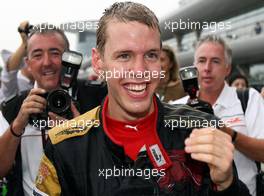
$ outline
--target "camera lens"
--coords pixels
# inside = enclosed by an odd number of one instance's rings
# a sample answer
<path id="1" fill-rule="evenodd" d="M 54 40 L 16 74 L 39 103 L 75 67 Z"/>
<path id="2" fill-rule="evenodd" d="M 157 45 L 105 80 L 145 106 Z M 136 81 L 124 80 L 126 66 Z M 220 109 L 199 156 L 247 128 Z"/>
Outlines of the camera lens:
<path id="1" fill-rule="evenodd" d="M 47 99 L 49 111 L 53 112 L 57 114 L 65 114 L 70 108 L 71 103 L 71 99 L 67 92 L 66 92 L 63 90 L 56 90 L 52 92 L 51 92 L 48 97 Z"/>

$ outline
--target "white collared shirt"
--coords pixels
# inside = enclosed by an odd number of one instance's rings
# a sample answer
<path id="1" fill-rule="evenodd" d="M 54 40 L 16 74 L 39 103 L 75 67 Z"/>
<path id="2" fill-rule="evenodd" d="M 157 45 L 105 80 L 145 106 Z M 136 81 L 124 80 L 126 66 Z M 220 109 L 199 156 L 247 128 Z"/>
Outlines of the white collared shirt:
<path id="1" fill-rule="evenodd" d="M 244 116 L 241 104 L 236 92 L 236 88 L 230 87 L 225 83 L 224 87 L 218 98 L 213 106 L 214 114 L 224 121 L 227 126 L 237 131 L 251 137 L 260 139 L 264 139 L 264 103 L 262 98 L 258 92 L 254 89 L 250 88 L 249 91 L 249 98 L 247 108 Z M 256 180 L 257 168 L 255 162 L 248 158 L 243 154 L 236 150 L 234 156 L 234 158 L 238 172 L 239 178 L 249 187 L 250 193 L 254 196 L 256 195 Z M 186 104 L 189 97 L 187 96 L 177 100 L 170 103 L 172 104 Z"/>

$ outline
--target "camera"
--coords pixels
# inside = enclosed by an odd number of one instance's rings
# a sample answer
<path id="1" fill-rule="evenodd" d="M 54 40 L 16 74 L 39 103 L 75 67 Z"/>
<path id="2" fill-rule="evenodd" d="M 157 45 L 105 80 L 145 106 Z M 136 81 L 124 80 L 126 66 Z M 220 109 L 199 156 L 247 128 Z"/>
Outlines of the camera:
<path id="1" fill-rule="evenodd" d="M 213 110 L 211 104 L 209 103 L 198 99 L 197 94 L 198 90 L 199 92 L 198 77 L 198 71 L 196 67 L 194 66 L 187 66 L 179 69 L 179 74 L 185 91 L 190 97 L 187 103 L 187 105 L 188 105 L 198 110 L 208 113 L 213 114 Z"/>
<path id="2" fill-rule="evenodd" d="M 73 117 L 71 110 L 72 92 L 72 88 L 76 86 L 78 72 L 81 65 L 83 59 L 82 54 L 77 52 L 68 50 L 63 53 L 62 58 L 62 68 L 60 76 L 60 88 L 44 94 L 40 95 L 40 96 L 44 97 L 47 101 L 47 105 L 45 110 L 43 113 L 31 115 L 31 117 L 30 121 L 37 122 L 41 122 L 41 120 L 47 120 L 48 118 L 48 112 L 52 112 L 59 115 L 69 119 Z"/>
<path id="3" fill-rule="evenodd" d="M 198 71 L 196 67 L 192 66 L 187 66 L 189 67 L 184 67 L 179 69 L 180 78 L 181 78 L 184 90 L 187 92 L 190 97 L 190 99 L 194 99 L 198 97 L 196 96 L 199 89 L 198 82 Z"/>
<path id="4" fill-rule="evenodd" d="M 26 33 L 24 34 L 28 35 L 34 27 L 33 25 L 27 24 L 23 30 L 21 27 L 18 27 L 18 32 L 21 33 Z"/>
<path id="5" fill-rule="evenodd" d="M 67 51 L 63 53 L 62 58 L 62 65 L 63 65 L 61 73 L 60 82 L 60 89 L 55 90 L 49 93 L 47 97 L 47 106 L 48 110 L 62 116 L 70 112 L 71 113 L 70 107 L 71 105 L 71 97 L 69 93 L 71 93 L 69 91 L 71 87 L 76 84 L 78 72 L 81 65 L 83 59 L 82 54 L 74 51 Z"/>

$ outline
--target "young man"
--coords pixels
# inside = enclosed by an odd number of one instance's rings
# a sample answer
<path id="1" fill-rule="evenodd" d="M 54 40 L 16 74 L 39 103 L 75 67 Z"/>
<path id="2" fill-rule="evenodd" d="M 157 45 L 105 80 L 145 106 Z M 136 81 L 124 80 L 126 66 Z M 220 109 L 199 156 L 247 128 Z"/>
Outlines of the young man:
<path id="1" fill-rule="evenodd" d="M 198 70 L 199 74 L 199 85 L 200 83 L 199 99 L 209 102 L 212 105 L 215 115 L 222 119 L 226 124 L 226 125 L 234 130 L 228 133 L 234 137 L 233 138 L 236 150 L 234 156 L 234 158 L 238 172 L 239 177 L 248 187 L 252 195 L 256 195 L 256 179 L 257 169 L 255 161 L 264 162 L 264 133 L 263 129 L 264 125 L 263 121 L 264 117 L 264 106 L 262 98 L 256 90 L 251 88 L 249 90 L 249 97 L 245 114 L 242 109 L 241 103 L 237 96 L 236 89 L 228 86 L 224 79 L 229 75 L 231 68 L 232 51 L 224 41 L 224 40 L 217 36 L 210 35 L 203 38 L 198 42 L 195 53 L 194 63 Z M 187 96 L 173 103 L 186 103 L 188 98 Z"/>
<path id="2" fill-rule="evenodd" d="M 99 27 L 97 31 L 97 48 L 92 49 L 92 57 L 94 69 L 107 77 L 108 94 L 101 107 L 96 108 L 77 118 L 70 124 L 54 128 L 49 134 L 50 139 L 41 162 L 34 193 L 38 195 L 130 195 L 138 196 L 145 195 L 249 195 L 246 187 L 240 182 L 235 174 L 232 166 L 233 148 L 231 137 L 219 130 L 210 128 L 195 129 L 189 137 L 192 127 L 178 127 L 172 131 L 164 122 L 186 117 L 195 120 L 215 120 L 214 117 L 185 106 L 175 107 L 164 105 L 153 95 L 159 82 L 159 74 L 161 73 L 160 58 L 161 49 L 160 32 L 157 19 L 153 12 L 143 5 L 130 2 L 121 2 L 114 4 L 106 10 L 99 22 Z M 151 78 L 139 77 L 140 73 L 150 73 Z M 124 71 L 132 73 L 128 76 L 124 77 Z M 137 77 L 132 77 L 134 73 L 138 73 Z M 115 74 L 123 77 L 114 77 Z"/>
<path id="3" fill-rule="evenodd" d="M 62 31 L 55 28 L 51 29 L 50 27 L 46 28 L 45 24 L 38 29 L 37 26 L 27 40 L 27 51 L 26 62 L 35 80 L 35 87 L 29 93 L 25 93 L 12 99 L 4 105 L 0 114 L 0 177 L 7 175 L 8 185 L 8 194 L 21 196 L 26 195 L 31 195 L 33 188 L 39 165 L 45 142 L 45 138 L 48 130 L 42 131 L 29 119 L 31 115 L 43 112 L 47 104 L 46 99 L 39 95 L 56 89 L 60 87 L 60 74 L 62 66 L 62 55 L 64 51 L 69 49 L 69 43 L 66 37 Z M 100 99 L 94 101 L 89 94 L 93 93 L 90 88 L 80 84 L 77 98 L 81 108 L 80 113 L 89 110 L 100 103 Z M 53 113 L 49 113 L 50 118 L 54 120 L 61 117 Z M 76 117 L 79 113 L 72 103 L 72 112 Z"/>

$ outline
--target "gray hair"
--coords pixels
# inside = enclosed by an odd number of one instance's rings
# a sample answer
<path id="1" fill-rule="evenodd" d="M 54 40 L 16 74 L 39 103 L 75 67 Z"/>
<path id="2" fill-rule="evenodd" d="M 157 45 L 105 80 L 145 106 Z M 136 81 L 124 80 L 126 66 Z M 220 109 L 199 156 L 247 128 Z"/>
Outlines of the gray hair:
<path id="1" fill-rule="evenodd" d="M 227 44 L 220 36 L 214 35 L 207 35 L 203 37 L 197 42 L 195 50 L 197 50 L 202 44 L 208 42 L 221 44 L 219 45 L 223 46 L 224 50 L 225 57 L 225 61 L 227 65 L 231 65 L 232 61 L 232 51 L 231 49 Z"/>

